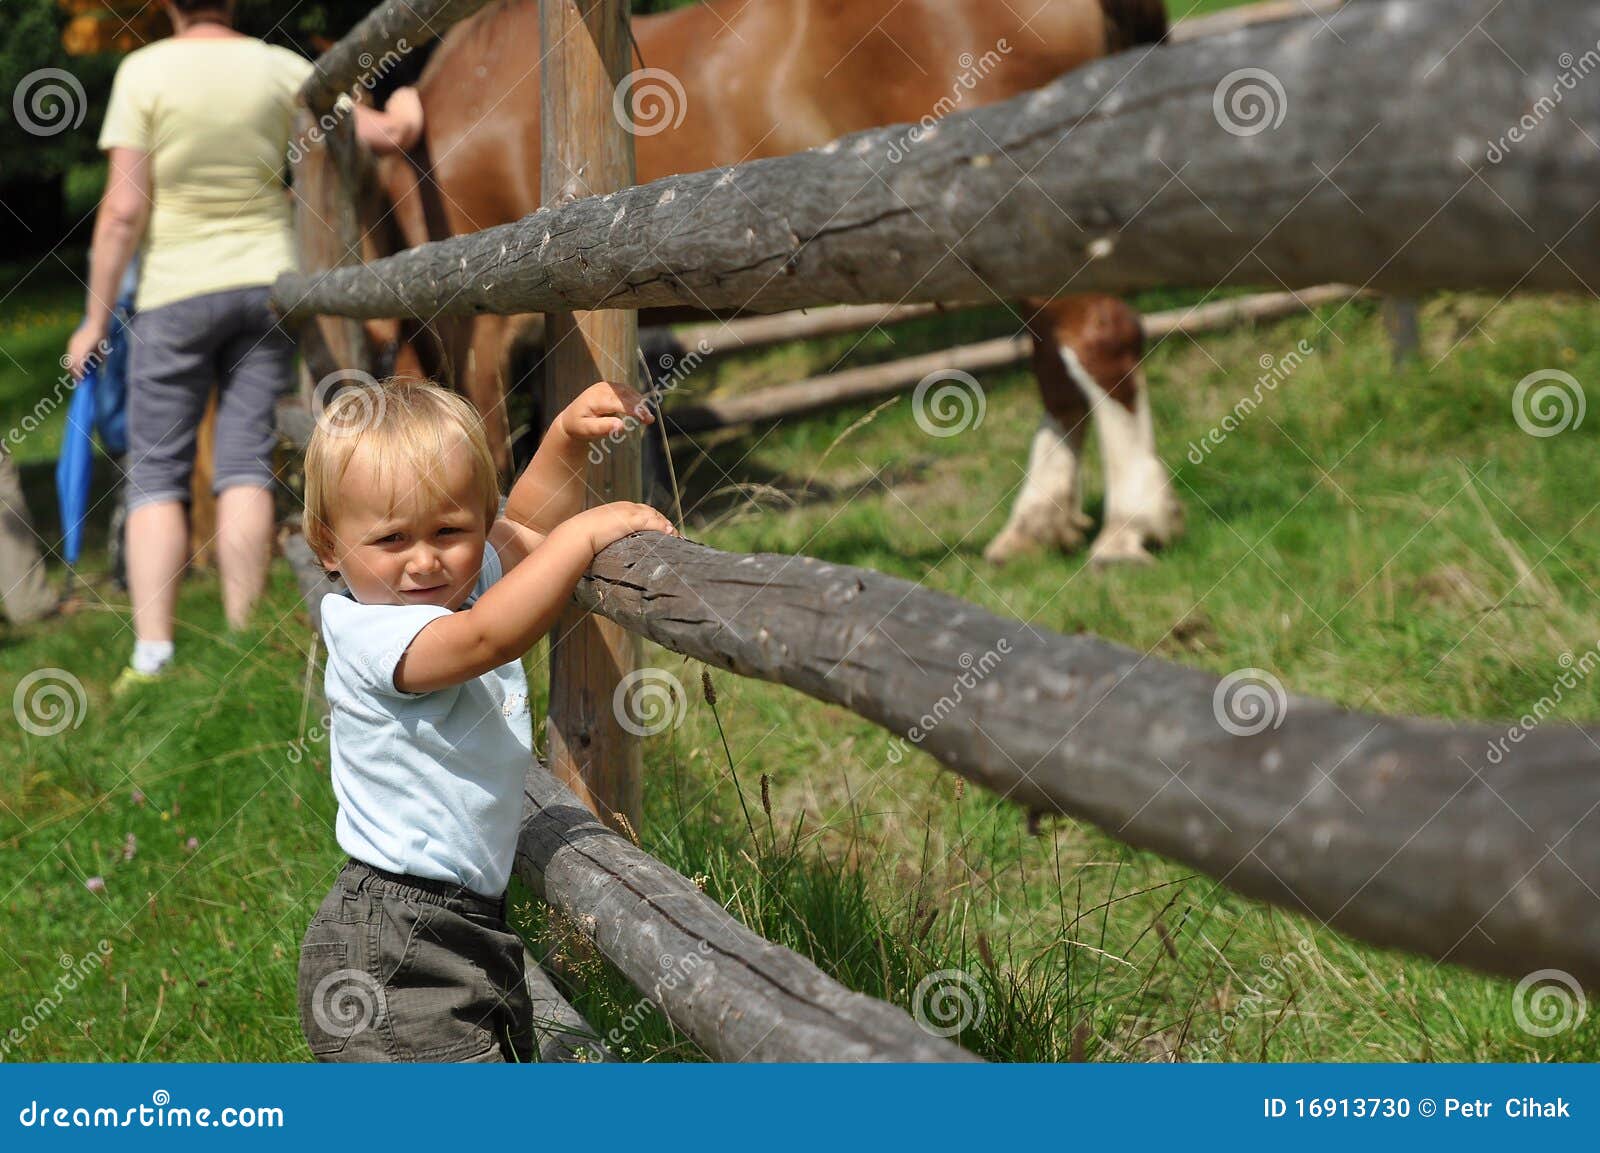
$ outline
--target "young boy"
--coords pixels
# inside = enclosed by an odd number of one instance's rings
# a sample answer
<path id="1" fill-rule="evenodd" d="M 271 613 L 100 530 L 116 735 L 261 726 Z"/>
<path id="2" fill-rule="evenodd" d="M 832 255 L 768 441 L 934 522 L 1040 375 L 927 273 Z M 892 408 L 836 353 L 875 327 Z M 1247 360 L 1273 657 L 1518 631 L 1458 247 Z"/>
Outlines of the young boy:
<path id="1" fill-rule="evenodd" d="M 505 899 L 531 752 L 531 726 L 522 655 L 550 629 L 599 549 L 638 530 L 674 532 L 670 522 L 649 506 L 619 502 L 584 511 L 583 472 L 589 443 L 623 431 L 627 414 L 652 422 L 639 394 L 624 386 L 598 382 L 561 413 L 511 493 L 502 518 L 495 470 L 478 414 L 464 398 L 431 384 L 394 380 L 342 392 L 326 407 L 306 453 L 305 537 L 327 571 L 344 576 L 350 592 L 326 595 L 321 604 L 337 841 L 350 858 L 305 933 L 299 965 L 298 998 L 302 1029 L 316 1058 L 328 1061 L 508 1061 L 531 1059 L 531 1007 L 522 976 L 522 943 L 506 922 Z"/>

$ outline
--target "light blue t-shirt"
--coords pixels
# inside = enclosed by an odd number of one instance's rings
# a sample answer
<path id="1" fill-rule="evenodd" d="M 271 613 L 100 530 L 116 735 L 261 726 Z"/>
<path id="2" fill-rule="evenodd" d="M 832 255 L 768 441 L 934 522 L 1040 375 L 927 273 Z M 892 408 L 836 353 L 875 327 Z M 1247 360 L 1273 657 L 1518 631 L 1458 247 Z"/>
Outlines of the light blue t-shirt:
<path id="1" fill-rule="evenodd" d="M 513 862 L 526 773 L 533 754 L 527 681 L 520 660 L 511 661 L 471 681 L 430 692 L 406 693 L 394 688 L 393 671 L 410 643 L 427 624 L 452 612 L 443 606 L 364 604 L 347 592 L 326 594 L 321 604 L 322 633 L 327 649 L 325 691 L 331 714 L 330 748 L 332 785 L 338 804 L 336 835 L 342 849 L 357 860 L 393 872 L 454 882 L 495 899 L 505 891 Z M 503 574 L 495 549 L 486 543 L 480 577 L 463 608 L 468 607 Z"/>

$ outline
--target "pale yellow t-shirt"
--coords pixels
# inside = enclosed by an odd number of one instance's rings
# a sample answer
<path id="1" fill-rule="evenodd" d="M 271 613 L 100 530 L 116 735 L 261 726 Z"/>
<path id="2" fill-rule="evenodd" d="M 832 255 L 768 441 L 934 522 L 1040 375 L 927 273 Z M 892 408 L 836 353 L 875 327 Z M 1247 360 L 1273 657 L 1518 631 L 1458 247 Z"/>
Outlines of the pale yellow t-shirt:
<path id="1" fill-rule="evenodd" d="M 98 147 L 127 147 L 149 153 L 154 202 L 142 248 L 142 267 L 135 307 L 145 310 L 195 295 L 269 283 L 294 265 L 291 213 L 283 178 L 295 111 L 295 94 L 312 69 L 311 63 L 289 50 L 243 36 L 234 38 L 165 39 L 128 54 L 116 72 Z"/>

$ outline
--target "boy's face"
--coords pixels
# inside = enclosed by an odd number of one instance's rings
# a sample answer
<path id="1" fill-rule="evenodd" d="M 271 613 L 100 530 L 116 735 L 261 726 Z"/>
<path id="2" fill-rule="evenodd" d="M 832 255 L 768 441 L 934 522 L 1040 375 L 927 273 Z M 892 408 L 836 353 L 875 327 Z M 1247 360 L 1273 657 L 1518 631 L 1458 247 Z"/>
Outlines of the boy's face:
<path id="1" fill-rule="evenodd" d="M 466 600 L 479 576 L 487 531 L 480 498 L 475 488 L 471 452 L 462 442 L 438 464 L 443 499 L 413 477 L 395 476 L 385 485 L 368 458 L 371 454 L 357 450 L 343 477 L 331 526 L 335 537 L 335 553 L 323 560 L 326 567 L 339 571 L 359 601 L 370 604 L 427 604 L 456 609 Z"/>

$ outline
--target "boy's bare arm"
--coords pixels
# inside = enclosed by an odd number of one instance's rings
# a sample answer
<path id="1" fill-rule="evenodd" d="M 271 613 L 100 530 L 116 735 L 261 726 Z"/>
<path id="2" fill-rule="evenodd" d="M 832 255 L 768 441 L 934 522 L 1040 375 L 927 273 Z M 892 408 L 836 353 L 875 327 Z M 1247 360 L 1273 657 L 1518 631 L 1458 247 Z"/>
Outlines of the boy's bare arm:
<path id="1" fill-rule="evenodd" d="M 547 535 L 557 526 L 585 507 L 584 476 L 588 446 L 565 431 L 558 420 L 545 433 L 532 461 L 517 480 L 508 497 L 503 517 L 514 523 Z"/>
<path id="2" fill-rule="evenodd" d="M 546 536 L 558 525 L 581 512 L 587 503 L 584 477 L 590 443 L 627 432 L 628 419 L 649 425 L 654 419 L 640 394 L 627 385 L 600 382 L 585 391 L 550 424 L 531 463 L 516 483 L 506 502 L 505 519 Z M 516 562 L 500 553 L 508 568 Z"/>
<path id="3" fill-rule="evenodd" d="M 670 523 L 650 506 L 619 502 L 586 511 L 557 526 L 523 562 L 510 569 L 468 609 L 434 620 L 416 635 L 394 669 L 394 687 L 401 692 L 426 692 L 465 682 L 521 656 L 549 631 L 598 551 L 614 541 L 638 531 L 674 532 Z"/>

